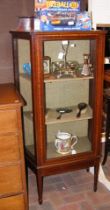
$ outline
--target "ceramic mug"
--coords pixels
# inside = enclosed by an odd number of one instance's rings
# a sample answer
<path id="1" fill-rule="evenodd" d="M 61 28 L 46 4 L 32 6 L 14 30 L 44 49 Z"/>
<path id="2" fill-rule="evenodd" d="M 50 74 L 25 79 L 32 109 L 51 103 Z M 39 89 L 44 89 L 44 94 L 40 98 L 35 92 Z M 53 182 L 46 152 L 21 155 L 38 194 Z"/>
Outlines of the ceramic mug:
<path id="1" fill-rule="evenodd" d="M 77 136 L 73 135 L 69 134 L 71 133 L 61 132 L 59 131 L 57 134 L 55 141 L 55 143 L 56 151 L 61 154 L 67 154 L 71 152 L 74 146 L 77 142 L 78 141 Z"/>

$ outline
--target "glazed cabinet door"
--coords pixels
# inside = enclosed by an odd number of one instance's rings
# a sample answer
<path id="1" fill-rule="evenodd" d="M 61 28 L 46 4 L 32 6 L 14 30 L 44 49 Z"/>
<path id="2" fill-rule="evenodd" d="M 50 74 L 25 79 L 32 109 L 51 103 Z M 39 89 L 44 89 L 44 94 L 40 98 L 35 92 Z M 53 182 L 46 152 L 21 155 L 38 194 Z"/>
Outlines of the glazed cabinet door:
<path id="1" fill-rule="evenodd" d="M 91 56 L 91 40 L 87 39 L 86 40 L 80 39 L 82 40 L 72 39 L 72 36 L 71 39 L 67 39 L 47 41 L 43 41 L 44 51 L 44 89 L 45 119 L 45 141 L 46 149 L 45 154 L 47 160 L 55 158 L 60 158 L 69 156 L 73 156 L 77 154 L 82 154 L 86 152 L 92 152 L 93 148 L 93 135 L 94 111 L 93 113 L 94 107 L 95 93 L 94 89 L 95 85 L 95 80 L 94 76 L 95 74 L 96 68 L 93 64 Z"/>
<path id="2" fill-rule="evenodd" d="M 62 163 L 62 161 L 71 160 L 73 161 L 73 157 L 78 158 L 85 158 L 86 160 L 90 157 L 94 158 L 97 155 L 99 155 L 100 135 L 101 121 L 102 87 L 102 83 L 101 78 L 103 74 L 100 67 L 102 64 L 101 58 L 104 54 L 101 54 L 100 61 L 98 56 L 99 52 L 99 45 L 101 48 L 101 39 L 96 32 L 96 34 L 86 33 L 82 32 L 80 36 L 76 33 L 69 34 L 65 36 L 63 33 L 59 35 L 55 34 L 55 36 L 47 35 L 37 37 L 35 43 L 37 51 L 40 49 L 40 55 L 37 54 L 36 61 L 39 65 L 36 70 L 36 77 L 38 76 L 38 84 L 37 88 L 41 92 L 37 95 L 36 106 L 39 109 L 38 130 L 42 130 L 43 136 L 39 131 L 38 156 L 43 160 L 39 163 L 44 164 L 53 162 L 58 163 Z"/>

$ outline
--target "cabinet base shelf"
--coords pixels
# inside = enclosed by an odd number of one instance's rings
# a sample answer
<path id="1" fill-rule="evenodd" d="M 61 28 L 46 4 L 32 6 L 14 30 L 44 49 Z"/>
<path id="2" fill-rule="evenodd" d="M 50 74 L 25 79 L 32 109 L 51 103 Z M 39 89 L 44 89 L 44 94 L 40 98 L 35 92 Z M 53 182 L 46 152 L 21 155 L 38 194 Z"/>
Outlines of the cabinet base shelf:
<path id="1" fill-rule="evenodd" d="M 88 138 L 86 137 L 80 137 L 82 138 L 78 138 L 78 142 L 74 147 L 75 152 L 76 150 L 76 154 L 79 153 L 90 152 L 91 150 L 91 144 Z M 71 153 L 65 155 L 59 154 L 56 150 L 54 143 L 55 142 L 49 142 L 47 146 L 47 159 L 56 158 L 62 157 L 64 156 L 71 155 Z M 34 160 L 34 145 L 28 145 L 27 147 L 26 145 L 26 150 L 29 156 L 30 155 Z"/>

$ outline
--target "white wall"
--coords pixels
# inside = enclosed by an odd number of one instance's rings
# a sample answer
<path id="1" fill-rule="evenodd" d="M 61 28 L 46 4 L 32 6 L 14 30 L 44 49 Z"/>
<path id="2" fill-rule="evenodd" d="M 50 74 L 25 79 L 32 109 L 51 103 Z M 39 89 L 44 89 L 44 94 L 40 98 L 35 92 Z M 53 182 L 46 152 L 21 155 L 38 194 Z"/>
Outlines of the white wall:
<path id="1" fill-rule="evenodd" d="M 88 0 L 89 6 L 89 11 L 92 12 L 93 28 L 96 28 L 96 24 L 110 24 L 110 0 Z"/>

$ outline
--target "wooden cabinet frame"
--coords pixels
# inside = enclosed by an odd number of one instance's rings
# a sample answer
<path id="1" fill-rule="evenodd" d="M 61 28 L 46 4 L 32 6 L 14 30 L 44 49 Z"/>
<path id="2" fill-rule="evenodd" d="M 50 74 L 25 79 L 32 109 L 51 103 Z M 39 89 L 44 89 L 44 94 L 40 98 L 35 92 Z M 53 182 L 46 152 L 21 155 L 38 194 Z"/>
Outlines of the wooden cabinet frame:
<path id="1" fill-rule="evenodd" d="M 13 50 L 14 66 L 15 84 L 19 91 L 19 76 L 18 72 L 19 68 L 18 53 L 18 39 L 24 40 L 28 40 L 30 44 L 30 54 L 32 73 L 31 72 L 32 90 L 33 109 L 34 135 L 34 150 L 35 156 L 28 150 L 25 151 L 27 165 L 35 172 L 37 180 L 39 203 L 42 204 L 43 181 L 43 177 L 55 174 L 60 173 L 82 169 L 87 169 L 90 167 L 94 167 L 94 191 L 98 190 L 97 189 L 98 173 L 101 153 L 100 149 L 101 133 L 101 115 L 103 96 L 102 97 L 103 87 L 103 71 L 104 51 L 105 33 L 101 31 L 71 31 L 57 32 L 35 32 L 11 31 L 12 36 Z M 43 53 L 43 41 L 73 40 L 71 39 L 84 40 L 91 40 L 91 56 L 92 62 L 95 67 L 94 82 L 94 86 L 93 91 L 88 94 L 94 94 L 94 99 L 89 101 L 93 107 L 93 111 L 94 119 L 93 117 L 92 131 L 88 133 L 92 136 L 92 146 L 91 151 L 89 151 L 75 155 L 73 159 L 73 155 L 63 156 L 59 158 L 46 159 L 46 154 L 45 127 L 45 112 L 44 103 L 45 105 L 44 96 L 44 77 L 42 73 Z M 94 39 L 96 43 L 96 47 L 94 49 Z M 89 85 L 92 86 L 92 80 Z M 91 127 L 91 123 L 89 123 L 89 128 Z M 96 56 L 94 59 L 94 54 Z"/>

